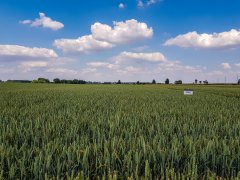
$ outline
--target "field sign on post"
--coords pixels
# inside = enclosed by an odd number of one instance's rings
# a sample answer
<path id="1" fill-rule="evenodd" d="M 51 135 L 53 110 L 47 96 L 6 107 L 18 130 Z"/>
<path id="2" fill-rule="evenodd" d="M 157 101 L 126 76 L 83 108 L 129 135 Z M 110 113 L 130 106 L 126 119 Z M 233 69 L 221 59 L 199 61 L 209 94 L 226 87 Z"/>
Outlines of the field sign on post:
<path id="1" fill-rule="evenodd" d="M 188 90 L 184 90 L 184 95 L 193 95 L 193 90 L 192 90 L 186 89 Z"/>

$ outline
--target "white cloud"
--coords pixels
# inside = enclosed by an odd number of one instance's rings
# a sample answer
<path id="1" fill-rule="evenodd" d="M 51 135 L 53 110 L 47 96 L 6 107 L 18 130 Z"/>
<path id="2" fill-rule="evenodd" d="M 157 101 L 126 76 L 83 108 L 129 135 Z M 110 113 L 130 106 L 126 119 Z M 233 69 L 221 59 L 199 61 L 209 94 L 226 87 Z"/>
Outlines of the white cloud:
<path id="1" fill-rule="evenodd" d="M 0 56 L 17 56 L 17 57 L 21 56 L 35 58 L 54 58 L 58 57 L 58 56 L 54 50 L 50 49 L 42 48 L 38 48 L 34 47 L 34 48 L 27 47 L 16 45 L 0 45 Z"/>
<path id="2" fill-rule="evenodd" d="M 240 67 L 240 63 L 238 63 L 234 65 L 237 67 Z"/>
<path id="3" fill-rule="evenodd" d="M 117 59 L 136 59 L 152 62 L 166 62 L 167 60 L 167 59 L 164 55 L 159 52 L 145 53 L 140 53 L 126 52 L 122 52 L 118 57 Z"/>
<path id="4" fill-rule="evenodd" d="M 109 70 L 111 70 L 111 73 L 121 73 L 125 74 L 130 73 L 143 73 L 143 68 L 140 66 L 142 65 L 133 61 L 134 60 L 139 60 L 147 62 L 162 63 L 168 63 L 167 59 L 164 55 L 159 52 L 145 53 L 121 52 L 120 54 L 109 59 L 110 62 L 99 62 L 101 61 L 87 63 L 87 69 L 94 69 L 95 72 L 100 69 L 106 68 Z"/>
<path id="5" fill-rule="evenodd" d="M 195 67 L 187 65 L 182 65 L 181 62 L 175 61 L 166 61 L 166 62 L 159 64 L 158 65 L 157 71 L 162 72 L 162 71 L 167 72 L 175 72 L 179 71 L 177 72 L 192 73 L 197 73 L 202 72 L 202 68 L 200 67 Z"/>
<path id="6" fill-rule="evenodd" d="M 55 46 L 65 52 L 70 52 L 74 53 L 75 52 L 82 53 L 84 54 L 101 50 L 111 49 L 114 45 L 109 43 L 105 41 L 99 41 L 93 38 L 92 35 L 87 35 L 89 36 L 84 36 L 80 37 L 77 39 L 61 39 L 55 40 L 54 45 Z"/>
<path id="7" fill-rule="evenodd" d="M 54 45 L 65 52 L 78 53 L 86 54 L 87 53 L 104 50 L 110 49 L 118 45 L 131 43 L 135 41 L 138 41 L 151 38 L 153 36 L 153 32 L 152 28 L 147 28 L 147 24 L 138 22 L 137 20 L 132 19 L 125 22 L 114 22 L 114 27 L 109 26 L 105 24 L 96 23 L 91 26 L 92 35 L 83 36 L 76 39 L 59 39 L 55 40 Z"/>
<path id="8" fill-rule="evenodd" d="M 143 0 L 145 1 L 141 0 L 137 0 L 137 7 L 140 8 L 144 8 L 142 7 L 153 5 L 163 0 Z"/>
<path id="9" fill-rule="evenodd" d="M 7 74 L 14 73 L 15 69 L 16 68 L 14 68 L 0 67 L 0 74 Z M 0 80 L 2 80 L 1 78 Z"/>
<path id="10" fill-rule="evenodd" d="M 148 0 L 147 3 L 148 6 L 155 4 L 159 1 L 157 0 Z"/>
<path id="11" fill-rule="evenodd" d="M 139 8 L 145 7 L 144 6 L 143 1 L 142 0 L 138 0 L 137 5 Z"/>
<path id="12" fill-rule="evenodd" d="M 155 74 L 155 70 L 158 65 L 164 64 L 168 64 L 170 63 L 164 55 L 159 52 L 145 53 L 144 53 L 123 52 L 118 55 L 111 58 L 106 62 L 95 62 L 87 63 L 87 68 L 83 71 L 86 72 L 92 72 L 91 76 L 95 76 L 95 78 L 102 77 L 107 77 L 112 80 L 115 76 L 116 79 L 123 78 L 123 77 L 126 79 L 131 80 L 135 78 L 139 78 L 144 76 L 148 77 L 152 75 L 151 80 Z"/>
<path id="13" fill-rule="evenodd" d="M 102 24 L 98 22 L 91 26 L 91 29 L 93 37 L 94 38 L 101 41 L 104 41 L 115 44 L 121 44 L 132 43 L 132 42 L 151 38 L 153 35 L 153 29 L 148 27 L 146 23 L 141 23 L 134 19 L 130 19 L 132 20 L 128 20 L 125 22 L 114 22 L 114 26 L 113 29 L 110 25 Z"/>
<path id="14" fill-rule="evenodd" d="M 60 22 L 52 20 L 50 17 L 45 16 L 45 14 L 43 13 L 39 13 L 39 16 L 41 16 L 33 21 L 31 20 L 24 20 L 19 22 L 22 24 L 29 24 L 33 27 L 40 27 L 49 28 L 53 30 L 54 31 L 56 31 L 63 28 L 64 26 L 65 25 Z"/>
<path id="15" fill-rule="evenodd" d="M 63 74 L 67 74 L 70 75 L 68 74 L 76 75 L 78 72 L 74 70 L 65 68 L 49 68 L 51 69 L 47 69 L 46 72 L 53 73 L 58 75 L 61 74 L 59 75 Z"/>
<path id="16" fill-rule="evenodd" d="M 122 3 L 120 3 L 118 7 L 121 9 L 124 9 L 125 7 L 126 6 Z"/>
<path id="17" fill-rule="evenodd" d="M 117 65 L 115 64 L 104 62 L 90 62 L 92 63 L 88 63 L 87 65 L 93 68 L 101 68 L 116 69 L 117 67 Z"/>
<path id="18" fill-rule="evenodd" d="M 142 71 L 142 68 L 138 68 L 133 66 L 129 66 L 125 68 L 126 71 L 130 73 L 138 73 Z"/>
<path id="19" fill-rule="evenodd" d="M 50 64 L 46 61 L 23 61 L 25 62 L 21 62 L 19 67 L 23 69 L 24 72 L 28 72 L 31 71 L 36 68 L 44 68 L 48 66 Z"/>
<path id="20" fill-rule="evenodd" d="M 89 76 L 91 76 L 98 80 L 101 78 L 105 79 L 105 81 L 121 79 L 123 81 L 137 81 L 137 80 L 150 82 L 153 78 L 159 81 L 160 77 L 163 80 L 169 77 L 172 81 L 180 79 L 184 80 L 188 79 L 192 82 L 196 78 L 200 77 L 203 72 L 206 70 L 199 66 L 193 66 L 185 65 L 178 61 L 173 61 L 167 60 L 167 58 L 162 54 L 160 52 L 144 53 L 123 52 L 118 55 L 111 58 L 106 62 L 95 62 L 87 63 L 86 69 L 90 69 L 92 70 Z"/>
<path id="21" fill-rule="evenodd" d="M 223 72 L 218 70 L 214 70 L 214 71 L 209 72 L 208 71 L 207 76 L 221 76 L 225 74 Z"/>
<path id="22" fill-rule="evenodd" d="M 21 66 L 30 68 L 41 67 L 47 67 L 48 63 L 49 62 L 43 61 L 24 61 L 26 62 L 22 62 L 21 65 Z"/>
<path id="23" fill-rule="evenodd" d="M 180 47 L 191 48 L 227 48 L 240 46 L 240 31 L 238 30 L 233 29 L 231 30 L 226 32 L 209 34 L 203 33 L 205 34 L 198 34 L 196 31 L 187 33 L 187 34 L 180 35 L 174 38 L 167 40 L 164 45 L 169 46 L 175 45 Z"/>
<path id="24" fill-rule="evenodd" d="M 222 68 L 225 69 L 231 69 L 231 65 L 228 63 L 221 63 Z"/>

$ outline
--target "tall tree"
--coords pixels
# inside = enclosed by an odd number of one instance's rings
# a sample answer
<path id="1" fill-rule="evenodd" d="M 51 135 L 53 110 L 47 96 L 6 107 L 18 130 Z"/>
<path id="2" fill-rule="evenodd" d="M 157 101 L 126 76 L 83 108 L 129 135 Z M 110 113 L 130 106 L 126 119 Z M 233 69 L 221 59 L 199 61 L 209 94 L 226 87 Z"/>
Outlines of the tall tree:
<path id="1" fill-rule="evenodd" d="M 121 84 L 121 80 L 118 80 L 117 84 Z"/>
<path id="2" fill-rule="evenodd" d="M 169 84 L 170 82 L 170 80 L 168 78 L 165 80 L 165 84 Z"/>
<path id="3" fill-rule="evenodd" d="M 61 80 L 58 78 L 56 78 L 52 80 L 54 81 L 52 82 L 57 83 L 61 83 Z"/>

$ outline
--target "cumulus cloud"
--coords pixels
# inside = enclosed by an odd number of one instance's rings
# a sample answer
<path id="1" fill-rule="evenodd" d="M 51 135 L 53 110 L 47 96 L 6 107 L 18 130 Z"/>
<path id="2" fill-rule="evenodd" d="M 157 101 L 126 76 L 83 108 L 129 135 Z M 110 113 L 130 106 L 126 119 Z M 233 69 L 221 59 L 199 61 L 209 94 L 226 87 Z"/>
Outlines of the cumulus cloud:
<path id="1" fill-rule="evenodd" d="M 93 68 L 101 68 L 116 69 L 117 67 L 117 65 L 115 64 L 104 62 L 90 62 L 92 63 L 88 63 L 87 65 Z"/>
<path id="2" fill-rule="evenodd" d="M 42 48 L 38 48 L 34 47 L 34 48 L 27 47 L 16 45 L 0 45 L 0 56 L 15 56 L 19 57 L 19 56 L 35 58 L 54 58 L 58 57 L 58 56 L 54 50 L 50 49 Z"/>
<path id="3" fill-rule="evenodd" d="M 137 7 L 140 8 L 144 8 L 142 7 L 153 5 L 163 0 L 144 0 L 146 1 L 141 0 L 137 0 Z"/>
<path id="4" fill-rule="evenodd" d="M 147 66 L 154 68 L 156 65 L 169 62 L 165 56 L 159 52 L 145 53 L 138 53 L 128 52 L 124 51 L 118 55 L 113 57 L 108 60 L 110 62 L 92 62 L 87 64 L 88 68 L 92 68 L 96 71 L 104 68 L 110 70 L 113 74 L 117 73 L 118 74 L 125 74 L 123 75 L 130 74 L 128 75 L 133 74 L 139 73 L 140 74 L 146 74 L 148 70 L 149 71 L 152 71 L 152 69 L 147 70 Z M 145 65 L 143 67 L 143 63 L 144 61 Z"/>
<path id="5" fill-rule="evenodd" d="M 118 55 L 111 58 L 110 61 L 112 62 L 103 62 L 99 61 L 87 63 L 87 66 L 92 69 L 106 68 L 118 72 L 139 72 L 141 68 L 133 66 L 134 62 L 133 60 L 139 60 L 147 62 L 151 62 L 158 63 L 168 62 L 167 58 L 162 54 L 160 52 L 144 53 L 140 53 L 126 52 L 124 51 Z"/>
<path id="6" fill-rule="evenodd" d="M 240 63 L 238 63 L 234 65 L 237 67 L 240 67 Z"/>
<path id="7" fill-rule="evenodd" d="M 146 23 L 141 23 L 134 19 L 130 19 L 132 20 L 128 20 L 125 22 L 114 22 L 114 27 L 112 28 L 111 26 L 104 24 L 98 23 L 98 22 L 91 26 L 91 29 L 93 37 L 98 40 L 105 41 L 115 44 L 123 44 L 130 43 L 132 42 L 151 38 L 153 35 L 153 29 L 148 27 Z"/>
<path id="8" fill-rule="evenodd" d="M 231 69 L 231 65 L 228 63 L 221 63 L 222 68 L 225 69 Z"/>
<path id="9" fill-rule="evenodd" d="M 47 69 L 46 72 L 53 73 L 58 75 L 65 74 L 69 74 L 67 75 L 71 74 L 72 75 L 76 75 L 78 72 L 74 70 L 65 68 L 49 68 L 51 69 Z"/>
<path id="10" fill-rule="evenodd" d="M 178 61 L 168 60 L 162 53 L 158 52 L 145 53 L 145 52 L 136 53 L 130 52 L 123 52 L 111 58 L 106 61 L 102 61 L 87 63 L 87 69 L 93 70 L 88 74 L 91 76 L 95 76 L 95 78 L 101 77 L 107 78 L 104 80 L 113 80 L 119 79 L 129 81 L 134 81 L 138 80 L 143 81 L 151 81 L 153 78 L 156 79 L 162 78 L 162 80 L 169 78 L 172 80 L 182 79 L 183 76 L 193 80 L 201 75 L 205 70 L 203 67 L 197 66 L 193 66 L 185 65 Z"/>
<path id="11" fill-rule="evenodd" d="M 13 68 L 3 67 L 0 66 L 0 74 L 10 74 L 15 72 L 15 68 L 11 67 Z"/>
<path id="12" fill-rule="evenodd" d="M 160 0 L 148 0 L 147 3 L 148 6 L 155 4 Z"/>
<path id="13" fill-rule="evenodd" d="M 144 69 L 142 68 L 132 66 L 128 66 L 122 69 L 117 70 L 118 73 L 123 74 L 127 74 L 125 75 L 130 74 L 135 74 L 144 72 Z"/>
<path id="14" fill-rule="evenodd" d="M 76 52 L 86 54 L 86 53 L 95 52 L 101 50 L 111 49 L 114 45 L 105 41 L 100 41 L 93 38 L 92 35 L 87 35 L 89 36 L 84 36 L 80 37 L 77 39 L 61 39 L 55 40 L 54 45 L 55 46 L 65 52 L 76 53 Z"/>
<path id="15" fill-rule="evenodd" d="M 140 53 L 126 52 L 127 51 L 123 52 L 118 56 L 118 58 L 129 59 L 136 59 L 152 62 L 166 62 L 167 60 L 167 59 L 163 54 L 159 52 L 145 53 Z"/>
<path id="16" fill-rule="evenodd" d="M 227 48 L 240 46 L 240 31 L 238 30 L 232 29 L 232 30 L 225 32 L 209 34 L 205 33 L 203 34 L 198 34 L 196 31 L 187 33 L 187 34 L 180 35 L 174 38 L 172 38 L 166 41 L 164 45 L 169 46 L 173 46 L 173 45 L 186 48 Z"/>
<path id="17" fill-rule="evenodd" d="M 52 20 L 49 16 L 48 18 L 44 13 L 39 13 L 39 15 L 40 17 L 34 20 L 24 20 L 19 22 L 22 24 L 29 24 L 33 27 L 38 27 L 49 28 L 54 31 L 56 31 L 62 29 L 64 26 L 64 24 L 60 22 Z"/>
<path id="18" fill-rule="evenodd" d="M 122 3 L 120 3 L 118 7 L 121 9 L 124 9 L 125 7 L 126 6 Z"/>
<path id="19" fill-rule="evenodd" d="M 207 76 L 214 76 L 212 77 L 217 76 L 221 76 L 225 74 L 223 72 L 218 70 L 214 70 L 214 71 L 209 72 L 208 71 Z"/>
<path id="20" fill-rule="evenodd" d="M 137 5 L 139 8 L 145 7 L 144 6 L 144 4 L 142 0 L 138 0 Z"/>
<path id="21" fill-rule="evenodd" d="M 86 54 L 87 53 L 103 50 L 110 49 L 118 45 L 131 43 L 133 42 L 151 38 L 153 36 L 153 32 L 152 28 L 148 28 L 147 24 L 138 22 L 137 20 L 132 19 L 125 22 L 114 22 L 114 27 L 104 24 L 98 22 L 92 25 L 91 28 L 92 34 L 90 35 L 80 37 L 76 39 L 59 39 L 55 40 L 54 45 L 65 52 L 78 53 Z"/>
<path id="22" fill-rule="evenodd" d="M 24 72 L 28 72 L 31 71 L 36 68 L 43 68 L 47 67 L 49 63 L 46 61 L 23 61 L 25 62 L 21 62 L 19 66 L 19 67 L 23 69 Z"/>
<path id="23" fill-rule="evenodd" d="M 48 63 L 49 62 L 43 61 L 24 61 L 26 62 L 22 62 L 21 65 L 21 66 L 30 68 L 41 67 L 47 67 Z"/>

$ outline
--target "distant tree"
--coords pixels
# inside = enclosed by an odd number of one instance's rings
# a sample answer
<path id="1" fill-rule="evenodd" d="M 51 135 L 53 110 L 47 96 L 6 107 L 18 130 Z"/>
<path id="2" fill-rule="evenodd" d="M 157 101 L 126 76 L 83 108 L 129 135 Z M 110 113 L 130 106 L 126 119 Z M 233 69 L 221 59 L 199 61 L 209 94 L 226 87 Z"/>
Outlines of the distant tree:
<path id="1" fill-rule="evenodd" d="M 121 80 L 118 80 L 117 84 L 121 84 Z"/>
<path id="2" fill-rule="evenodd" d="M 0 80 L 0 84 L 1 83 L 4 81 Z"/>
<path id="3" fill-rule="evenodd" d="M 47 79 L 43 78 L 38 78 L 37 80 L 33 80 L 32 83 L 49 83 L 51 82 Z"/>
<path id="4" fill-rule="evenodd" d="M 66 84 L 67 82 L 67 80 L 63 79 L 59 81 L 63 84 Z"/>
<path id="5" fill-rule="evenodd" d="M 10 83 L 31 83 L 33 81 L 25 80 L 8 80 L 5 82 Z"/>
<path id="6" fill-rule="evenodd" d="M 30 83 L 38 83 L 38 80 L 34 80 Z"/>
<path id="7" fill-rule="evenodd" d="M 197 78 L 196 80 L 195 78 L 195 84 L 199 83 L 198 82 Z"/>
<path id="8" fill-rule="evenodd" d="M 175 84 L 182 84 L 182 80 L 177 80 L 176 82 L 175 80 Z"/>
<path id="9" fill-rule="evenodd" d="M 169 84 L 170 82 L 170 80 L 168 78 L 165 80 L 165 84 Z"/>
<path id="10" fill-rule="evenodd" d="M 239 78 L 238 83 L 240 86 L 240 80 Z"/>
<path id="11" fill-rule="evenodd" d="M 208 81 L 206 80 L 202 82 L 205 84 L 208 84 Z"/>
<path id="12" fill-rule="evenodd" d="M 152 84 L 156 84 L 156 80 L 154 78 L 152 81 Z"/>
<path id="13" fill-rule="evenodd" d="M 73 80 L 67 80 L 67 84 L 73 84 Z"/>
<path id="14" fill-rule="evenodd" d="M 79 84 L 79 80 L 77 79 L 75 79 L 71 82 L 74 84 Z"/>
<path id="15" fill-rule="evenodd" d="M 136 84 L 138 84 L 139 86 L 140 82 L 138 80 Z"/>
<path id="16" fill-rule="evenodd" d="M 53 78 L 53 82 L 57 84 L 62 82 L 61 81 L 59 78 L 55 78 L 54 80 Z"/>
<path id="17" fill-rule="evenodd" d="M 51 82 L 47 79 L 43 78 L 38 78 L 37 82 L 38 80 L 38 83 L 49 83 Z"/>
<path id="18" fill-rule="evenodd" d="M 200 84 L 202 84 L 202 81 L 199 81 Z"/>
<path id="19" fill-rule="evenodd" d="M 81 84 L 86 84 L 87 82 L 83 80 L 79 80 L 78 83 Z"/>

